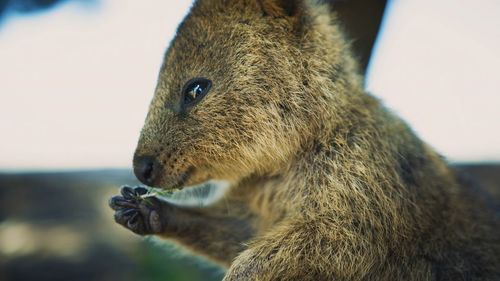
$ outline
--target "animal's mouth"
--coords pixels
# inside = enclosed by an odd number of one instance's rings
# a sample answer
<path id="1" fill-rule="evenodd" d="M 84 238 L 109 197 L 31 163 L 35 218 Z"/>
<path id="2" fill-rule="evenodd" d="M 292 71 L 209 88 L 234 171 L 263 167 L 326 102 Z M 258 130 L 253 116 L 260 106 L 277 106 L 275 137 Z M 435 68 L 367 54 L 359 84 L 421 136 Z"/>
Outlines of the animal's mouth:
<path id="1" fill-rule="evenodd" d="M 136 152 L 134 155 L 133 166 L 136 177 L 139 181 L 148 186 L 166 190 L 182 188 L 186 183 L 190 183 L 194 177 L 193 176 L 195 169 L 194 165 L 191 165 L 184 160 L 178 161 L 177 156 L 167 155 L 172 160 L 163 159 L 157 155 L 143 154 Z"/>
<path id="2" fill-rule="evenodd" d="M 171 191 L 182 189 L 187 186 L 197 185 L 198 184 L 208 180 L 208 176 L 192 164 L 189 164 L 184 161 L 178 162 L 176 157 L 173 158 L 173 162 L 161 161 L 159 157 L 135 153 L 134 159 L 134 172 L 138 180 L 147 186 L 160 190 Z"/>
<path id="3" fill-rule="evenodd" d="M 192 165 L 187 170 L 181 173 L 171 180 L 169 181 L 172 183 L 168 183 L 161 185 L 163 186 L 156 187 L 167 191 L 182 190 L 185 186 L 186 188 L 186 183 L 191 179 L 195 169 Z"/>

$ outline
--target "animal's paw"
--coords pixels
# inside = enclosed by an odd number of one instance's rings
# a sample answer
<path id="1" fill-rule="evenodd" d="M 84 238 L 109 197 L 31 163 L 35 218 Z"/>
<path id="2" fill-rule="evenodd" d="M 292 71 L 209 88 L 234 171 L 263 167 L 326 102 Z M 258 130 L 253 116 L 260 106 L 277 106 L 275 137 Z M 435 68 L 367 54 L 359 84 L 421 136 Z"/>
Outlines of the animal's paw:
<path id="1" fill-rule="evenodd" d="M 135 187 L 123 186 L 120 191 L 121 195 L 110 198 L 109 205 L 115 212 L 115 221 L 133 232 L 141 235 L 156 234 L 161 233 L 165 227 L 165 223 L 161 217 L 161 213 L 164 203 L 155 197 L 151 196 L 147 196 L 148 190 L 143 187 Z"/>

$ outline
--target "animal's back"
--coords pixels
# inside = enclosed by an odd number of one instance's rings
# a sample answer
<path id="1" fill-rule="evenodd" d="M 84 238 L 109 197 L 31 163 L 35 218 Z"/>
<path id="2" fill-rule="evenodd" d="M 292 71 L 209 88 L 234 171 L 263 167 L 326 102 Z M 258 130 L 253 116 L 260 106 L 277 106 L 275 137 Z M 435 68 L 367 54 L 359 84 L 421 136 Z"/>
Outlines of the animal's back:
<path id="1" fill-rule="evenodd" d="M 492 209 L 498 219 L 500 220 L 500 164 L 457 164 L 452 167 L 455 171 L 462 186 L 476 196 L 485 204 L 484 208 Z M 499 235 L 500 237 L 500 230 Z"/>

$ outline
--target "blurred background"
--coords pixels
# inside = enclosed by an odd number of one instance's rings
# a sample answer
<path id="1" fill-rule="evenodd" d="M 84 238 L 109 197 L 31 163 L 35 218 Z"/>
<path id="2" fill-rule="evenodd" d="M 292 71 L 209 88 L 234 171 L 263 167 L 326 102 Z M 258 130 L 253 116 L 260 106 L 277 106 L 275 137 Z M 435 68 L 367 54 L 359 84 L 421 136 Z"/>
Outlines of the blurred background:
<path id="1" fill-rule="evenodd" d="M 137 183 L 130 170 L 132 156 L 154 89 L 163 54 L 179 23 L 188 11 L 192 1 L 72 0 L 0 0 L 0 280 L 221 280 L 222 272 L 213 265 L 177 250 L 171 245 L 137 237 L 114 223 L 106 202 L 120 185 Z M 368 70 L 367 89 L 383 100 L 387 106 L 407 120 L 421 137 L 443 154 L 450 162 L 476 176 L 487 184 L 498 186 L 498 182 L 491 181 L 500 171 L 497 164 L 500 160 L 500 87 L 499 83 L 500 55 L 500 0 L 469 1 L 461 0 L 393 0 L 388 3 L 381 29 Z"/>

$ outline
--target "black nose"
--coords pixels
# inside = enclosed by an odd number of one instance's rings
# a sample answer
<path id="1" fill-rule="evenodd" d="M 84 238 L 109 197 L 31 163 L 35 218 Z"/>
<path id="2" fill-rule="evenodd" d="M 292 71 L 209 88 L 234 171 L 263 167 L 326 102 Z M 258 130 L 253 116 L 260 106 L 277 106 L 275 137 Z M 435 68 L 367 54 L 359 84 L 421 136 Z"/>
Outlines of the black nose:
<path id="1" fill-rule="evenodd" d="M 154 184 L 158 177 L 161 167 L 159 167 L 158 163 L 153 157 L 149 156 L 134 156 L 134 172 L 138 180 L 145 184 L 150 186 L 154 185 Z"/>

